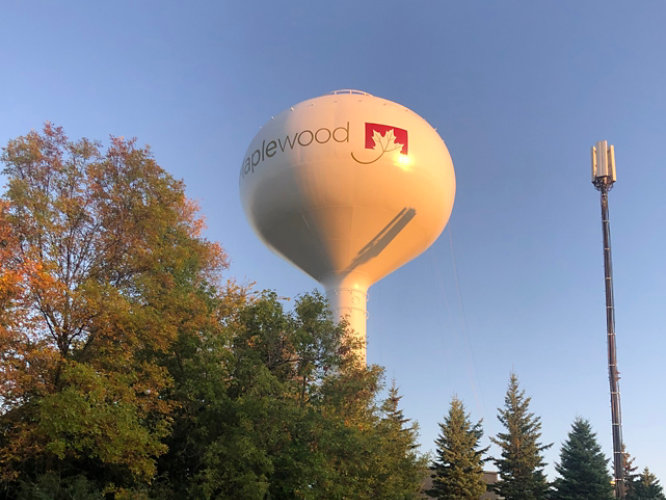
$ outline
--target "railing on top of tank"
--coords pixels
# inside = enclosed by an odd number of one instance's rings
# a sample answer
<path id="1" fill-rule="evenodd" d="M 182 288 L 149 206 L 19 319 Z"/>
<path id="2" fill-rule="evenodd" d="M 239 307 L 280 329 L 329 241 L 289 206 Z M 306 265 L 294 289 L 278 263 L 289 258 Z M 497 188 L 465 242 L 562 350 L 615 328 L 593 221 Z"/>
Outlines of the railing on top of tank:
<path id="1" fill-rule="evenodd" d="M 340 95 L 344 94 L 359 95 L 371 96 L 372 95 L 368 93 L 360 90 L 352 89 L 338 89 L 340 90 L 335 90 L 329 93 L 331 95 Z"/>

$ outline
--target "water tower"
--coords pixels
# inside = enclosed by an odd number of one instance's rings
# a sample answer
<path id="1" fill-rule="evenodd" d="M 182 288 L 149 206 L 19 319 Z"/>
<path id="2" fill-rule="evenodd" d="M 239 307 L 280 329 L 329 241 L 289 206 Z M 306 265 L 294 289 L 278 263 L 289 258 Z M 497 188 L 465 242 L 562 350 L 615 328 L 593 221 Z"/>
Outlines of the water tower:
<path id="1" fill-rule="evenodd" d="M 365 363 L 366 313 L 367 290 L 372 284 L 425 251 L 442 232 L 451 214 L 455 193 L 455 178 L 451 158 L 445 144 L 434 129 L 420 116 L 399 104 L 358 91 L 344 90 L 301 102 L 284 111 L 267 122 L 251 142 L 241 166 L 240 189 L 244 210 L 255 231 L 268 247 L 324 285 L 331 309 L 336 316 L 347 318 L 350 332 L 363 342 L 360 358 Z"/>

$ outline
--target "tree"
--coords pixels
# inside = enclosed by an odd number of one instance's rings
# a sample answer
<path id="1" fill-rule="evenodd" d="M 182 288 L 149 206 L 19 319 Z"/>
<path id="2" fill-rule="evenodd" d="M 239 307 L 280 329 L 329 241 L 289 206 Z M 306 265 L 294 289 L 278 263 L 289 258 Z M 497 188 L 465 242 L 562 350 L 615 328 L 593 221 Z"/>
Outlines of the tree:
<path id="1" fill-rule="evenodd" d="M 507 431 L 499 434 L 490 440 L 501 448 L 501 457 L 493 459 L 499 471 L 499 481 L 493 486 L 495 491 L 507 500 L 536 500 L 546 498 L 548 486 L 543 470 L 545 465 L 542 452 L 553 444 L 543 445 L 539 442 L 541 435 L 541 419 L 528 410 L 531 398 L 525 396 L 525 392 L 519 389 L 517 376 L 512 372 L 505 400 L 505 405 L 503 409 L 498 409 L 498 418 Z"/>
<path id="2" fill-rule="evenodd" d="M 662 487 L 655 475 L 651 473 L 647 467 L 645 467 L 642 473 L 637 476 L 629 485 L 627 494 L 625 498 L 627 500 L 666 500 Z"/>
<path id="3" fill-rule="evenodd" d="M 334 323 L 323 298 L 317 293 L 297 298 L 293 311 L 286 311 L 274 292 L 256 293 L 219 280 L 219 272 L 227 266 L 222 249 L 200 237 L 202 224 L 193 205 L 184 197 L 184 186 L 158 167 L 148 150 L 123 139 L 113 139 L 106 150 L 90 140 L 69 141 L 62 130 L 47 124 L 41 133 L 34 132 L 10 142 L 1 155 L 9 185 L 0 202 L 0 499 L 29 498 L 210 498 L 284 499 L 341 498 L 412 498 L 425 472 L 425 459 L 416 450 L 416 426 L 403 416 L 395 386 L 382 402 L 383 369 L 359 364 L 345 324 Z"/>
<path id="4" fill-rule="evenodd" d="M 210 497 L 262 499 L 268 494 L 273 498 L 299 498 L 299 491 L 310 489 L 325 465 L 326 455 L 312 452 L 322 448 L 321 434 L 329 430 L 323 412 L 318 410 L 319 396 L 316 391 L 321 389 L 325 376 L 341 364 L 337 353 L 343 330 L 327 318 L 326 305 L 320 296 L 305 296 L 298 300 L 295 313 L 285 313 L 275 293 L 268 292 L 245 303 L 242 298 L 229 308 L 222 319 L 226 332 L 222 335 L 215 331 L 183 338 L 177 345 L 169 365 L 175 381 L 174 393 L 181 406 L 175 415 L 174 431 L 167 440 L 170 451 L 159 460 L 160 498 Z"/>
<path id="5" fill-rule="evenodd" d="M 614 498 L 614 493 L 611 483 L 611 477 L 608 471 L 608 459 L 604 456 L 588 421 L 577 417 L 572 426 L 567 441 L 563 444 L 560 455 L 560 463 L 555 466 L 556 470 L 561 477 L 557 478 L 554 483 L 555 492 L 552 497 L 557 500 L 608 500 Z"/>
<path id="6" fill-rule="evenodd" d="M 440 433 L 436 441 L 437 447 L 436 452 L 437 458 L 431 467 L 433 482 L 432 489 L 427 492 L 429 496 L 441 499 L 458 499 L 479 498 L 486 490 L 486 485 L 483 479 L 483 466 L 485 462 L 484 455 L 489 448 L 480 448 L 479 442 L 483 434 L 481 420 L 475 424 L 471 423 L 469 414 L 465 414 L 463 403 L 455 396 L 451 402 L 448 414 L 445 418 L 444 423 L 440 423 Z"/>
<path id="7" fill-rule="evenodd" d="M 383 372 L 377 367 L 359 367 L 346 338 L 344 326 L 332 322 L 323 299 L 319 294 L 304 295 L 298 299 L 293 312 L 285 311 L 274 292 L 266 292 L 231 310 L 232 314 L 224 320 L 226 332 L 192 336 L 177 343 L 169 366 L 174 378 L 174 396 L 180 404 L 174 415 L 173 431 L 166 441 L 170 450 L 160 457 L 154 495 L 160 498 L 206 498 L 210 497 L 260 499 L 325 498 L 410 498 L 417 493 L 424 475 L 425 461 L 416 451 L 416 426 L 409 423 L 398 406 L 400 398 L 395 387 L 380 407 L 377 400 Z"/>
<path id="8" fill-rule="evenodd" d="M 396 499 L 405 498 L 413 498 L 419 492 L 427 472 L 427 460 L 417 452 L 418 425 L 405 417 L 400 405 L 401 396 L 393 379 L 388 395 L 381 407 L 382 417 L 378 425 L 381 450 L 376 456 L 380 459 L 376 466 L 376 473 L 375 497 Z"/>
<path id="9" fill-rule="evenodd" d="M 634 463 L 634 458 L 627 452 L 624 444 L 622 445 L 623 463 L 623 475 L 625 486 L 625 490 L 628 495 L 634 481 L 638 478 L 639 475 L 637 471 L 638 467 Z"/>
<path id="10" fill-rule="evenodd" d="M 106 151 L 98 143 L 85 139 L 70 141 L 61 129 L 47 123 L 41 133 L 33 132 L 9 142 L 0 156 L 9 185 L 0 204 L 0 306 L 0 481 L 6 497 L 14 497 L 19 484 L 50 484 L 53 478 L 67 479 L 84 474 L 102 490 L 113 492 L 151 482 L 157 457 L 167 451 L 162 439 L 168 434 L 174 402 L 163 396 L 172 382 L 161 361 L 181 331 L 197 329 L 214 320 L 205 305 L 219 270 L 226 265 L 221 248 L 200 237 L 201 222 L 192 203 L 184 196 L 184 186 L 159 167 L 146 148 L 137 147 L 135 141 L 114 137 Z"/>

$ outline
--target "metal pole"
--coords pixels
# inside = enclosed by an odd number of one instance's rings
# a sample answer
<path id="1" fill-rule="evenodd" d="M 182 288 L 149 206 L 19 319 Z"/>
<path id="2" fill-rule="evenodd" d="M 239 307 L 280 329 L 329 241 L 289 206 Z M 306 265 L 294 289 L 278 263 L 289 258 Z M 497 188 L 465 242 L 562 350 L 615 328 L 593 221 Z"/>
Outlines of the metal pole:
<path id="1" fill-rule="evenodd" d="M 603 239 L 605 282 L 606 309 L 608 356 L 612 423 L 614 475 L 615 483 L 615 499 L 621 499 L 625 497 L 626 490 L 624 480 L 624 458 L 622 442 L 621 414 L 619 384 L 619 373 L 617 367 L 615 336 L 614 304 L 612 274 L 611 246 L 608 201 L 608 192 L 612 186 L 612 182 L 607 178 L 599 179 L 595 186 L 601 191 L 601 208 Z"/>

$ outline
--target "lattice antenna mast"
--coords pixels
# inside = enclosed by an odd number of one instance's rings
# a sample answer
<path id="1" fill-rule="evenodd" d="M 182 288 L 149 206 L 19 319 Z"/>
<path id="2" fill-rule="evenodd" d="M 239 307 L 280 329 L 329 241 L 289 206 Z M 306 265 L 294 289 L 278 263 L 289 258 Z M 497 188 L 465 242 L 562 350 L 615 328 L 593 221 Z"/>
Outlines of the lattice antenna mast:
<path id="1" fill-rule="evenodd" d="M 625 497 L 626 489 L 624 479 L 624 458 L 622 442 L 621 409 L 620 403 L 619 376 L 616 353 L 614 305 L 612 274 L 611 243 L 608 204 L 608 194 L 616 180 L 614 148 L 605 141 L 599 141 L 592 149 L 592 182 L 601 194 L 601 212 L 602 220 L 606 307 L 608 359 L 612 425 L 614 477 L 615 491 L 615 498 L 620 499 Z"/>

